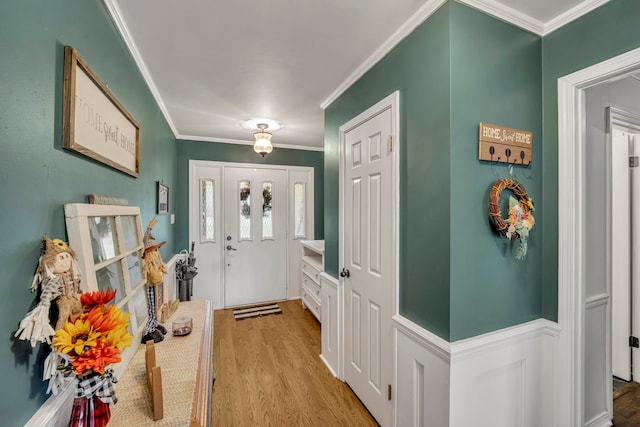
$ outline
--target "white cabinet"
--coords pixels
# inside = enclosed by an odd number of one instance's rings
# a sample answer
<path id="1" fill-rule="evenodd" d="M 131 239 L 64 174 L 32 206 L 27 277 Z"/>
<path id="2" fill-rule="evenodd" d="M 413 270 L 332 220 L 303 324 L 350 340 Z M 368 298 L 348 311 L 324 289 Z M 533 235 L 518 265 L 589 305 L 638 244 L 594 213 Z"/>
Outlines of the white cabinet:
<path id="1" fill-rule="evenodd" d="M 302 302 L 303 306 L 311 311 L 317 319 L 321 322 L 321 295 L 320 274 L 324 269 L 324 240 L 306 240 L 301 242 L 302 248 L 302 259 L 301 263 L 302 275 Z"/>

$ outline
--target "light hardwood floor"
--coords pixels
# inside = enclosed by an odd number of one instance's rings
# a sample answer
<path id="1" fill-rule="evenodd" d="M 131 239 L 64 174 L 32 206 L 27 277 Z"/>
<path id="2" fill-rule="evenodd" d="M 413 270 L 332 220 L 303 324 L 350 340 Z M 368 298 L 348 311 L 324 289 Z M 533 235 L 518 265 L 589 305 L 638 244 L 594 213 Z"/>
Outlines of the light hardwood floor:
<path id="1" fill-rule="evenodd" d="M 280 302 L 283 314 L 235 321 L 231 309 L 217 310 L 214 314 L 214 367 L 215 377 L 212 414 L 213 426 L 377 426 L 375 421 L 347 385 L 334 377 L 318 356 L 321 352 L 320 325 L 308 310 L 303 310 L 299 300 Z"/>

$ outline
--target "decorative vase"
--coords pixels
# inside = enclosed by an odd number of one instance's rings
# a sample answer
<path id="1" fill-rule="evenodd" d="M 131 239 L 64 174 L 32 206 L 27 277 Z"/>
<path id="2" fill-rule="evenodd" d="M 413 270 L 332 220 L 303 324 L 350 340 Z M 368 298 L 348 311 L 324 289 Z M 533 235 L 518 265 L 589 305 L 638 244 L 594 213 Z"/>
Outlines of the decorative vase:
<path id="1" fill-rule="evenodd" d="M 101 399 L 94 395 L 89 397 L 78 397 L 74 398 L 69 427 L 102 427 L 106 426 L 111 416 L 109 404 L 102 401 Z"/>

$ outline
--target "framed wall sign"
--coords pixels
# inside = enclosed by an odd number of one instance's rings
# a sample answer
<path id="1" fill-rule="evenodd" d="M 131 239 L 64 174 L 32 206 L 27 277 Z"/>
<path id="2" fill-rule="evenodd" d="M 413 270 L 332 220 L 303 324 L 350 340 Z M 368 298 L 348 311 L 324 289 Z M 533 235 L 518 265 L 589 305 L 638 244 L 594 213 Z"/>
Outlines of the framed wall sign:
<path id="1" fill-rule="evenodd" d="M 107 87 L 80 56 L 72 46 L 65 46 L 63 117 L 62 147 L 103 163 L 132 176 L 139 177 L 140 131 L 139 124 L 115 97 Z"/>
<path id="2" fill-rule="evenodd" d="M 169 188 L 160 182 L 157 182 L 157 214 L 167 214 L 169 211 Z"/>

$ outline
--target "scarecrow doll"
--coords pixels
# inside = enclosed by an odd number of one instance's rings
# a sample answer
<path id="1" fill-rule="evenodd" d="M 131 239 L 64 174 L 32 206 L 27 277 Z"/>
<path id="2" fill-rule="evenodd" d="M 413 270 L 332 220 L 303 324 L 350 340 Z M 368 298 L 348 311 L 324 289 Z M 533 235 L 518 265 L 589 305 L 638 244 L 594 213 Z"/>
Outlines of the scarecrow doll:
<path id="1" fill-rule="evenodd" d="M 31 287 L 31 291 L 41 290 L 40 300 L 37 306 L 24 317 L 20 324 L 15 336 L 22 340 L 29 340 L 33 348 L 39 342 L 51 343 L 51 336 L 55 335 L 55 330 L 62 328 L 67 321 L 75 321 L 83 311 L 79 298 L 81 275 L 74 251 L 64 242 L 59 239 L 52 239 L 44 235 L 41 245 L 41 255 Z M 57 323 L 52 327 L 49 316 L 50 306 L 55 301 L 59 312 Z"/>
<path id="2" fill-rule="evenodd" d="M 165 327 L 158 323 L 157 312 L 157 297 L 163 288 L 164 282 L 164 276 L 167 272 L 167 268 L 161 258 L 159 250 L 166 242 L 156 243 L 155 238 L 151 235 L 151 231 L 157 222 L 154 217 L 150 222 L 143 237 L 144 251 L 142 256 L 144 263 L 144 267 L 147 277 L 146 287 L 147 291 L 148 320 L 146 326 L 145 332 L 142 337 L 142 344 L 151 339 L 156 343 L 162 341 L 167 331 Z"/>

